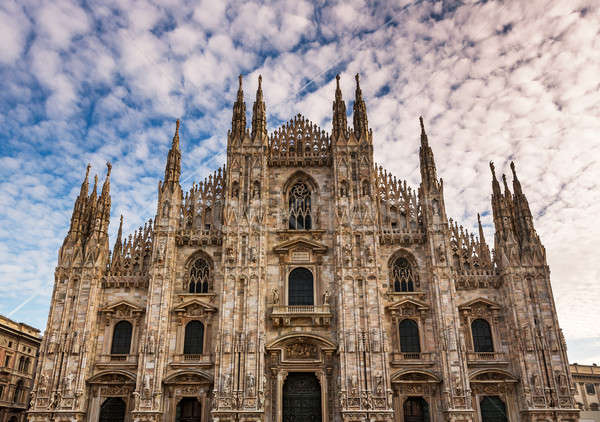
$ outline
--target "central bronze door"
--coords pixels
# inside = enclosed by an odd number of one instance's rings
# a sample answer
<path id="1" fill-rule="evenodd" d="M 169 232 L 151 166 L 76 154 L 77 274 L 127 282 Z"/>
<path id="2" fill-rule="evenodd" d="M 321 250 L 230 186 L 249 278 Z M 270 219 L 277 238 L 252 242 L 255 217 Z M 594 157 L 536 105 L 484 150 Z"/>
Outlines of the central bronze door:
<path id="1" fill-rule="evenodd" d="M 429 414 L 427 402 L 421 397 L 409 397 L 404 403 L 404 422 L 429 422 Z"/>
<path id="2" fill-rule="evenodd" d="M 290 373 L 287 377 L 283 387 L 283 422 L 322 422 L 321 407 L 321 391 L 320 384 L 314 373 L 306 372 L 300 372 L 298 373 Z"/>
<path id="3" fill-rule="evenodd" d="M 201 422 L 202 417 L 201 416 L 201 404 L 196 398 L 190 397 L 183 398 L 178 404 L 176 411 L 176 422 Z"/>

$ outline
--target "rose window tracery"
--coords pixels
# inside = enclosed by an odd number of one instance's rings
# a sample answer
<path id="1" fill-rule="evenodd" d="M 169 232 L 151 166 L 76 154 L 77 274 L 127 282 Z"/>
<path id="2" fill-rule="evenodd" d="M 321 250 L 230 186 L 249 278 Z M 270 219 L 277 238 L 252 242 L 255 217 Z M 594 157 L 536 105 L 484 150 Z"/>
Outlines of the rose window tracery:
<path id="1" fill-rule="evenodd" d="M 303 182 L 297 182 L 292 188 L 289 195 L 289 228 L 292 230 L 310 230 L 312 225 L 311 210 L 311 192 L 307 185 Z"/>

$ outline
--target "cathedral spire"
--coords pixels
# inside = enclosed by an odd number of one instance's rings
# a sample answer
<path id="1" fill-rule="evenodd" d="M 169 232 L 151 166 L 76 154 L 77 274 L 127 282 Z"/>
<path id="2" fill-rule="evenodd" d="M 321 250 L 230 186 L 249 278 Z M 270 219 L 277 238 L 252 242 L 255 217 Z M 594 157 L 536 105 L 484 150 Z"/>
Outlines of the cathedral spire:
<path id="1" fill-rule="evenodd" d="M 422 117 L 419 118 L 421 130 L 421 145 L 419 150 L 420 160 L 420 167 L 422 182 L 427 188 L 433 188 L 437 183 L 437 177 L 434 156 L 431 148 L 428 143 L 427 135 L 425 131 L 423 119 Z"/>
<path id="2" fill-rule="evenodd" d="M 103 186 L 100 199 L 102 200 L 106 200 L 106 199 L 110 194 L 110 176 L 112 168 L 112 164 L 109 162 L 107 162 L 107 173 Z"/>
<path id="3" fill-rule="evenodd" d="M 237 99 L 233 107 L 232 126 L 231 133 L 232 137 L 237 137 L 242 140 L 246 130 L 246 106 L 244 100 L 244 96 L 242 86 L 242 76 L 240 73 L 239 78 L 239 85 L 237 93 Z"/>
<path id="4" fill-rule="evenodd" d="M 344 101 L 342 97 L 342 93 L 340 87 L 340 76 L 339 73 L 336 77 L 336 83 L 335 100 L 333 103 L 333 117 L 332 121 L 333 125 L 332 133 L 332 137 L 334 140 L 339 138 L 341 135 L 346 136 L 347 123 L 346 106 Z"/>
<path id="5" fill-rule="evenodd" d="M 501 196 L 501 192 L 499 183 L 496 177 L 495 171 L 495 167 L 492 161 L 491 160 L 489 164 L 492 175 L 493 180 L 492 181 L 493 195 L 500 196 Z"/>
<path id="6" fill-rule="evenodd" d="M 482 259 L 486 263 L 491 263 L 490 251 L 485 239 L 484 233 L 481 221 L 480 215 L 478 212 L 477 217 L 478 221 L 479 241 L 479 251 L 478 251 L 480 259 Z"/>
<path id="7" fill-rule="evenodd" d="M 515 218 L 515 224 L 517 229 L 517 233 L 522 242 L 528 240 L 537 240 L 538 238 L 533 225 L 533 220 L 528 201 L 525 195 L 523 194 L 521 185 L 516 173 L 516 169 L 513 161 L 510 165 L 513 176 L 513 188 L 514 192 L 513 201 L 513 206 Z"/>
<path id="8" fill-rule="evenodd" d="M 112 257 L 111 268 L 115 268 L 121 256 L 123 244 L 122 246 L 123 217 L 121 213 L 120 218 L 120 222 L 116 240 L 113 248 Z"/>
<path id="9" fill-rule="evenodd" d="M 89 185 L 89 173 L 91 168 L 91 164 L 88 163 L 86 168 L 86 172 L 84 180 L 82 183 L 79 197 L 83 198 L 87 197 L 88 193 Z"/>
<path id="10" fill-rule="evenodd" d="M 171 149 L 169 151 L 165 170 L 164 185 L 171 183 L 178 184 L 179 182 L 181 170 L 181 153 L 179 147 L 179 132 L 180 122 L 179 118 L 176 122 L 176 128 L 172 143 Z"/>
<path id="11" fill-rule="evenodd" d="M 89 174 L 91 167 L 89 163 L 86 168 L 86 173 L 81 185 L 80 192 L 77 198 L 76 198 L 73 210 L 69 232 L 70 233 L 79 233 L 82 229 L 81 225 L 82 225 L 88 199 L 89 181 Z"/>
<path id="12" fill-rule="evenodd" d="M 263 100 L 262 81 L 262 75 L 259 75 L 258 80 L 258 87 L 256 95 L 256 99 L 253 106 L 252 127 L 252 136 L 251 134 L 253 140 L 263 135 L 266 139 L 267 132 L 266 113 L 266 108 L 265 104 Z"/>
<path id="13" fill-rule="evenodd" d="M 97 205 L 95 211 L 92 222 L 94 230 L 100 232 L 107 233 L 110 219 L 111 200 L 110 193 L 110 176 L 112 168 L 112 164 L 107 161 L 107 173 L 100 196 L 97 201 Z"/>
<path id="14" fill-rule="evenodd" d="M 355 78 L 356 80 L 356 89 L 354 107 L 353 124 L 354 122 L 354 132 L 358 138 L 363 138 L 368 139 L 368 127 L 367 112 L 365 103 L 362 97 L 362 92 L 360 86 L 359 74 L 356 74 Z"/>

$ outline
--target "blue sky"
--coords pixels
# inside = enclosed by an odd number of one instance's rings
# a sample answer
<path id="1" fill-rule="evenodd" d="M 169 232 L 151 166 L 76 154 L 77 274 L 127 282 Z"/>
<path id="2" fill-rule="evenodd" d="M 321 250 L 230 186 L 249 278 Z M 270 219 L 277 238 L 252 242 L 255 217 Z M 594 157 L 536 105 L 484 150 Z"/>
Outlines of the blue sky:
<path id="1" fill-rule="evenodd" d="M 414 186 L 418 183 L 418 116 L 423 114 L 440 173 L 444 180 L 448 214 L 469 228 L 475 227 L 477 211 L 482 213 L 489 242 L 492 238 L 489 161 L 502 173 L 513 159 L 534 214 L 536 228 L 547 250 L 557 308 L 572 362 L 600 362 L 598 238 L 600 207 L 600 88 L 597 75 L 600 68 L 600 10 L 597 1 L 378 1 L 309 2 L 294 0 L 262 3 L 170 0 L 54 1 L 6 0 L 0 3 L 0 198 L 0 313 L 44 329 L 58 250 L 67 231 L 72 207 L 88 161 L 102 179 L 107 159 L 113 163 L 111 245 L 120 213 L 124 214 L 127 233 L 154 216 L 157 185 L 162 173 L 176 118 L 182 118 L 183 184 L 186 189 L 223 163 L 238 74 L 245 74 L 244 87 L 249 111 L 254 98 L 258 74 L 262 74 L 270 131 L 299 112 L 329 131 L 336 72 L 341 74 L 343 94 L 351 111 L 355 73 L 359 72 L 374 136 L 376 161 Z"/>

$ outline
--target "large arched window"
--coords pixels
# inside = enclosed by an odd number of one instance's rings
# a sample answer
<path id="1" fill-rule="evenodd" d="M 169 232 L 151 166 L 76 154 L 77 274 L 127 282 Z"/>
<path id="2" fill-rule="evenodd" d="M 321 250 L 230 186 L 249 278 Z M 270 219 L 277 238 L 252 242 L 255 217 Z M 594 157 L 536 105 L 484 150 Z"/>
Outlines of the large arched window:
<path id="1" fill-rule="evenodd" d="M 115 325 L 113 333 L 112 343 L 111 350 L 111 354 L 115 355 L 122 354 L 129 354 L 130 352 L 131 341 L 132 333 L 132 324 L 127 321 L 120 321 Z"/>
<path id="2" fill-rule="evenodd" d="M 188 323 L 185 328 L 184 351 L 183 350 L 184 355 L 199 355 L 203 354 L 204 334 L 204 325 L 201 321 L 193 320 Z"/>
<path id="3" fill-rule="evenodd" d="M 210 268 L 208 262 L 203 258 L 197 258 L 193 263 L 190 268 L 189 275 L 189 293 L 209 293 L 210 272 Z"/>
<path id="4" fill-rule="evenodd" d="M 400 348 L 402 353 L 420 353 L 420 345 L 418 325 L 414 320 L 410 319 L 405 319 L 400 322 L 399 326 L 400 340 Z"/>
<path id="5" fill-rule="evenodd" d="M 398 257 L 394 262 L 392 270 L 392 274 L 394 287 L 394 292 L 410 292 L 414 291 L 416 278 L 413 272 L 412 267 L 407 259 L 403 257 Z"/>
<path id="6" fill-rule="evenodd" d="M 471 326 L 473 342 L 474 350 L 476 352 L 494 352 L 492 338 L 490 326 L 486 320 L 482 319 L 477 319 L 472 322 Z"/>
<path id="7" fill-rule="evenodd" d="M 30 372 L 29 371 L 30 362 L 30 358 L 28 357 L 27 357 L 24 362 L 23 372 L 26 373 Z"/>
<path id="8" fill-rule="evenodd" d="M 291 188 L 289 196 L 289 229 L 294 230 L 309 230 L 312 228 L 311 207 L 311 193 L 306 183 L 302 182 L 298 182 Z"/>
<path id="9" fill-rule="evenodd" d="M 314 289 L 312 272 L 305 268 L 296 268 L 290 272 L 288 286 L 288 305 L 314 305 Z"/>

